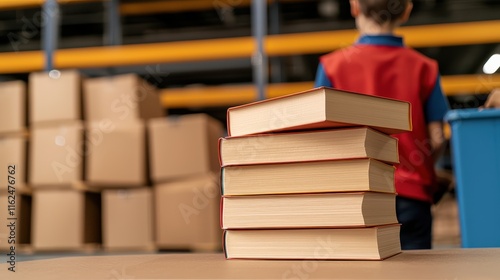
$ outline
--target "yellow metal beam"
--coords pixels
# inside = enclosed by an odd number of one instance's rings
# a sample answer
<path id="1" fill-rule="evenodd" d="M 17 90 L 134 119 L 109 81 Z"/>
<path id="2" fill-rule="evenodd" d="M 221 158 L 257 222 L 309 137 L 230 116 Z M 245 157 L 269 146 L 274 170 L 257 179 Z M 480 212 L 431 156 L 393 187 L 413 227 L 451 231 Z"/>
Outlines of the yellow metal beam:
<path id="1" fill-rule="evenodd" d="M 188 41 L 116 46 L 66 49 L 55 51 L 55 67 L 60 68 L 110 67 L 158 63 L 166 63 L 200 61 L 237 58 L 250 58 L 254 51 L 255 45 L 253 37 L 241 37 L 237 38 L 230 38 Z M 493 32 L 500 29 L 500 20 L 492 21 L 405 27 L 399 30 L 407 39 L 408 45 L 413 47 L 492 43 L 500 43 L 500 32 Z M 316 32 L 297 34 L 270 35 L 265 40 L 265 51 L 271 56 L 280 56 L 300 54 L 325 53 L 351 44 L 357 35 L 355 30 L 341 30 L 339 31 Z M 0 53 L 0 73 L 21 73 L 43 70 L 43 52 L 31 52 Z"/>
<path id="2" fill-rule="evenodd" d="M 252 37 L 243 37 L 239 38 L 219 39 L 162 43 L 105 47 L 70 49 L 58 50 L 55 55 L 55 64 L 57 68 L 77 68 L 98 67 L 119 66 L 162 63 L 170 63 L 200 61 L 237 58 L 250 57 L 254 47 Z"/>
<path id="3" fill-rule="evenodd" d="M 442 76 L 442 82 L 443 90 L 448 96 L 457 95 L 468 94 L 472 93 L 477 94 L 489 93 L 492 89 L 496 88 L 500 88 L 500 74 L 487 75 L 486 74 L 482 75 L 464 75 Z"/>
<path id="4" fill-rule="evenodd" d="M 127 16 L 148 15 L 152 14 L 194 11 L 208 10 L 212 9 L 218 11 L 223 12 L 229 9 L 243 7 L 247 7 L 251 4 L 251 0 L 175 0 L 173 1 L 148 1 L 125 3 L 121 3 L 120 8 L 121 14 Z M 279 2 L 304 2 L 304 0 L 282 0 Z M 273 0 L 267 0 L 268 4 Z"/>
<path id="5" fill-rule="evenodd" d="M 495 31 L 500 29 L 500 20 L 492 21 L 470 22 L 460 23 L 428 25 L 401 27 L 395 32 L 399 35 L 403 36 L 406 44 L 414 48 L 421 47 L 451 46 L 460 45 L 494 43 L 500 42 L 500 32 Z M 355 41 L 358 34 L 356 30 L 338 30 L 336 31 L 329 31 L 289 34 L 271 35 L 266 38 L 265 44 L 267 55 L 274 56 L 300 54 L 305 54 L 324 53 L 351 45 Z"/>
<path id="6" fill-rule="evenodd" d="M 33 8 L 40 7 L 46 1 L 44 0 L 0 0 L 0 10 L 11 10 L 27 8 Z M 83 3 L 90 2 L 105 1 L 107 0 L 58 0 L 58 3 L 62 5 L 62 4 L 66 4 Z"/>
<path id="7" fill-rule="evenodd" d="M 406 44 L 415 48 L 424 47 L 447 46 L 492 43 L 496 43 L 500 42 L 500 31 L 500 20 L 494 20 L 492 21 L 466 22 L 462 23 L 441 24 L 421 26 L 412 26 L 402 27 L 395 32 L 403 36 L 404 36 Z"/>
<path id="8" fill-rule="evenodd" d="M 256 88 L 252 85 L 236 85 L 232 86 L 197 87 L 190 87 L 174 89 L 168 89 L 162 90 L 161 95 L 162 104 L 168 108 L 206 107 L 225 106 L 248 103 L 256 100 L 257 94 Z M 274 84 L 268 85 L 267 90 L 268 97 L 275 97 L 284 95 L 309 89 L 313 87 L 313 82 L 302 82 L 298 83 Z"/>
<path id="9" fill-rule="evenodd" d="M 25 73 L 42 70 L 44 66 L 44 54 L 40 51 L 26 51 L 24 52 L 16 52 L 0 53 L 0 73 Z"/>
<path id="10" fill-rule="evenodd" d="M 197 0 L 193 0 L 185 1 L 177 0 L 179 1 L 158 1 L 138 2 L 122 3 L 120 6 L 120 11 L 122 15 L 130 16 L 135 15 L 145 15 L 161 13 L 183 12 L 187 11 L 191 11 L 206 10 L 212 8 L 217 8 L 213 5 L 218 1 Z M 219 2 L 226 3 L 226 1 L 219 0 Z"/>
<path id="11" fill-rule="evenodd" d="M 213 107 L 216 106 L 230 106 L 248 103 L 256 100 L 257 93 L 256 88 L 252 85 L 236 85 L 234 86 L 194 87 L 190 87 L 174 89 L 165 89 L 161 91 L 161 98 L 163 106 L 167 108 Z M 476 94 L 485 93 L 489 93 L 493 88 L 500 87 L 500 73 L 493 75 L 474 75 L 442 76 L 442 83 L 444 93 L 450 96 L 455 95 L 475 93 Z M 309 89 L 313 87 L 313 82 L 299 82 L 296 83 L 270 84 L 267 88 L 267 94 L 269 98 L 280 96 Z"/>

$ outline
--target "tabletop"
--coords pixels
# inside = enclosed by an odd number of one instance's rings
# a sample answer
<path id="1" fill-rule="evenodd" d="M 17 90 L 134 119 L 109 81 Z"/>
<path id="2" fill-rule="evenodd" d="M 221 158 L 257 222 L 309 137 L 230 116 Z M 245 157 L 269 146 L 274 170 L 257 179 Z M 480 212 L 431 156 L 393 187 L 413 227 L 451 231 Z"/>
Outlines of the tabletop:
<path id="1" fill-rule="evenodd" d="M 8 271 L 10 264 L 0 264 L 0 279 L 121 279 L 308 279 L 447 279 L 451 280 L 474 279 L 500 279 L 500 247 L 489 249 L 459 249 L 403 251 L 402 253 L 382 261 L 340 261 L 306 260 L 285 261 L 269 260 L 226 260 L 222 253 L 203 254 L 197 253 L 180 253 L 72 257 L 20 262 L 16 262 L 16 272 Z"/>

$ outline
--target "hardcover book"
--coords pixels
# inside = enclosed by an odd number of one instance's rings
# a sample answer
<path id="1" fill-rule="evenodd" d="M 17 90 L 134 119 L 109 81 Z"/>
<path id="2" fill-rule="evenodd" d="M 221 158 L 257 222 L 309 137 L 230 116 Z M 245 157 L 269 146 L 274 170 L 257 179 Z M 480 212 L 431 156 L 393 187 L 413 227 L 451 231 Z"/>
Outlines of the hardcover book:
<path id="1" fill-rule="evenodd" d="M 222 194 L 226 196 L 243 195 L 272 194 L 309 193 L 343 192 L 354 191 L 369 191 L 395 193 L 394 178 L 395 166 L 371 159 L 356 159 L 352 160 L 342 160 L 273 164 L 233 166 L 222 167 L 221 186 Z"/>
<path id="2" fill-rule="evenodd" d="M 344 193 L 301 194 L 283 195 L 226 196 L 221 199 L 221 223 L 223 229 L 240 229 L 289 228 L 316 228 L 339 227 L 364 227 L 397 223 L 395 204 L 396 194 L 368 192 L 350 192 Z"/>
<path id="3" fill-rule="evenodd" d="M 221 166 L 273 163 L 300 162 L 342 159 L 372 158 L 389 163 L 399 163 L 398 142 L 396 138 L 366 127 L 351 128 L 282 133 L 235 137 L 228 137 L 219 139 L 219 154 Z"/>
<path id="4" fill-rule="evenodd" d="M 387 258 L 401 252 L 399 232 L 401 227 L 397 224 L 384 226 L 361 228 L 321 229 L 289 229 L 267 230 L 226 230 L 224 236 L 224 250 L 226 258 L 231 259 L 303 259 L 326 260 L 379 260 Z"/>
<path id="5" fill-rule="evenodd" d="M 247 104 L 229 108 L 227 112 L 227 120 L 228 132 L 230 136 L 238 136 L 290 130 L 307 130 L 325 128 L 353 126 L 369 126 L 389 134 L 411 131 L 411 106 L 409 102 L 369 95 L 338 90 L 326 87 L 320 87 L 306 91 Z"/>

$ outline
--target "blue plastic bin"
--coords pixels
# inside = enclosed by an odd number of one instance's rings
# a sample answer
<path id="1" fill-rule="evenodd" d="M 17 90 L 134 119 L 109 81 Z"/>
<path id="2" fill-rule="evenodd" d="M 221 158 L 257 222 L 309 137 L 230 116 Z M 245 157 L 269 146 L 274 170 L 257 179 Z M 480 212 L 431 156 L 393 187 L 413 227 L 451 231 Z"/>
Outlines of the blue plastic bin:
<path id="1" fill-rule="evenodd" d="M 461 109 L 450 111 L 446 116 L 446 120 L 450 123 L 452 132 L 451 141 L 453 167 L 456 180 L 456 189 L 460 220 L 462 247 L 467 248 L 500 247 L 500 109 Z"/>

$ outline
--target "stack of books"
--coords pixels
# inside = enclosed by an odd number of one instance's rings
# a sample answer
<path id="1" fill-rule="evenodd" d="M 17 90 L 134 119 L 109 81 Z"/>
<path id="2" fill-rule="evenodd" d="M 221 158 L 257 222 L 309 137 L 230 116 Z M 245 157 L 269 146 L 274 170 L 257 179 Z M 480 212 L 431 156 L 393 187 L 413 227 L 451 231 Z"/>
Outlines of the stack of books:
<path id="1" fill-rule="evenodd" d="M 219 156 L 222 169 L 221 180 L 222 197 L 221 204 L 221 226 L 224 231 L 224 250 L 227 259 L 346 259 L 381 260 L 401 252 L 399 232 L 400 228 L 396 217 L 394 176 L 395 166 L 399 161 L 398 140 L 390 135 L 411 130 L 410 103 L 401 101 L 321 87 L 281 97 L 229 108 L 227 114 L 228 136 L 219 140 Z"/>

